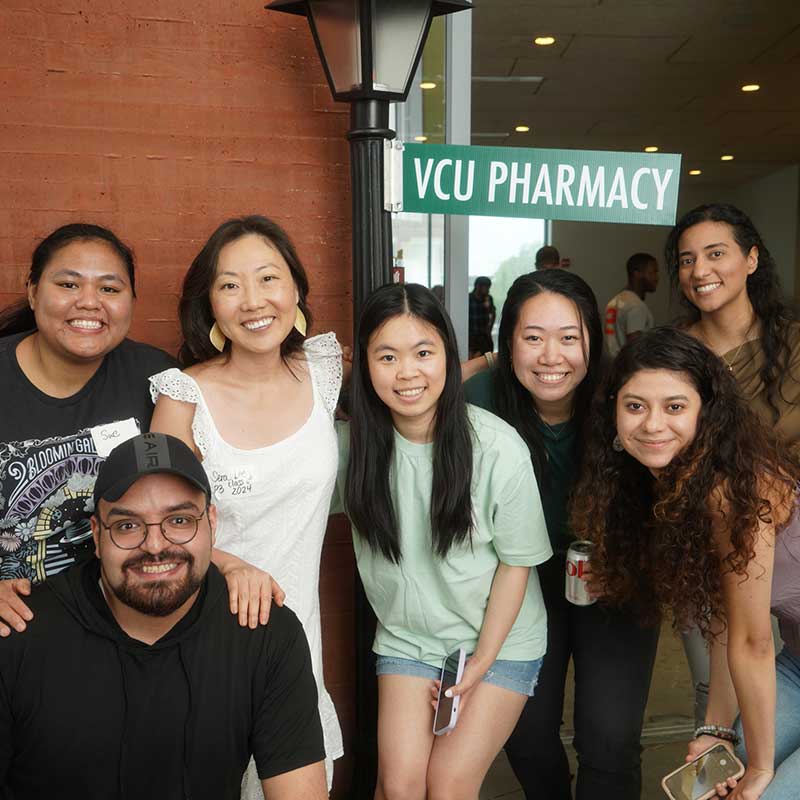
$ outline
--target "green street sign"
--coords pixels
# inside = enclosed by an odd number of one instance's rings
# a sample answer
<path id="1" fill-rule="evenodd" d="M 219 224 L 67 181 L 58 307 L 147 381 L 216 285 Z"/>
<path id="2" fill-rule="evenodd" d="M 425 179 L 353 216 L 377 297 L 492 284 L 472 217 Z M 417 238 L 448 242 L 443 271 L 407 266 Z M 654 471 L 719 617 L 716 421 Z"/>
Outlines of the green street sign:
<path id="1" fill-rule="evenodd" d="M 387 169 L 387 208 L 395 211 L 641 224 L 671 225 L 675 222 L 681 159 L 677 154 L 444 145 L 406 144 L 387 143 L 387 157 L 395 163 Z"/>

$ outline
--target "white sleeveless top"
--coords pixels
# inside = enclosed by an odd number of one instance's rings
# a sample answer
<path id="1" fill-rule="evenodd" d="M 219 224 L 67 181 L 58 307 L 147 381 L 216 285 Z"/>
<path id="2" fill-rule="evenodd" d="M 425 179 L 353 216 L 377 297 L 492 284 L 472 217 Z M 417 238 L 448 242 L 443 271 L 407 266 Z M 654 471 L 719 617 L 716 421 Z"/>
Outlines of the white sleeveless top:
<path id="1" fill-rule="evenodd" d="M 341 350 L 333 332 L 308 339 L 303 346 L 313 386 L 313 406 L 310 416 L 298 431 L 273 445 L 246 451 L 228 444 L 219 433 L 197 382 L 174 367 L 149 378 L 154 403 L 159 394 L 195 405 L 192 432 L 212 488 L 213 501 L 218 510 L 216 546 L 270 573 L 287 593 L 285 603 L 295 612 L 307 634 L 319 696 L 319 711 L 324 733 L 329 789 L 332 781 L 332 761 L 343 754 L 342 736 L 335 709 L 323 682 L 319 587 L 320 558 L 337 471 L 338 452 L 333 420 L 342 380 Z M 243 784 L 243 798 L 263 798 L 252 759 Z"/>

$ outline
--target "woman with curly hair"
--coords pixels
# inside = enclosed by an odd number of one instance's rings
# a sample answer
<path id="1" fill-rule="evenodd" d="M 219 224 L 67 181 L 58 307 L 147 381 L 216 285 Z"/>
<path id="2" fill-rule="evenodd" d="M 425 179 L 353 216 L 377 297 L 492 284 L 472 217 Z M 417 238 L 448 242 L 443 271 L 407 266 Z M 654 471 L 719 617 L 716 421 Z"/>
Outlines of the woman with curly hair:
<path id="1" fill-rule="evenodd" d="M 579 764 L 575 797 L 638 800 L 641 793 L 641 731 L 658 639 L 659 625 L 639 627 L 630 611 L 571 605 L 565 597 L 566 552 L 572 537 L 568 523 L 568 500 L 581 463 L 584 440 L 582 432 L 600 375 L 604 335 L 594 293 L 582 278 L 564 270 L 540 270 L 516 279 L 503 306 L 496 369 L 477 374 L 464 385 L 468 400 L 493 412 L 513 426 L 525 441 L 540 488 L 548 531 L 555 556 L 537 568 L 548 615 L 548 642 L 537 693 L 528 701 L 515 730 L 504 749 L 528 799 L 570 800 L 570 769 L 560 736 L 566 679 L 570 658 L 575 663 L 575 744 Z"/>
<path id="2" fill-rule="evenodd" d="M 591 582 L 609 606 L 635 607 L 642 622 L 648 624 L 670 609 L 677 629 L 694 623 L 710 641 L 712 673 L 706 724 L 689 748 L 692 757 L 721 739 L 738 738 L 731 726 L 739 708 L 748 768 L 731 796 L 743 800 L 795 798 L 800 758 L 800 579 L 800 521 L 794 514 L 800 467 L 740 397 L 735 380 L 723 362 L 695 338 L 673 328 L 657 328 L 624 348 L 596 397 L 584 469 L 575 494 L 572 521 L 576 534 L 595 542 Z M 777 711 L 776 676 L 770 610 L 778 617 L 786 646 L 777 659 Z M 717 789 L 725 797 L 735 783 Z"/>

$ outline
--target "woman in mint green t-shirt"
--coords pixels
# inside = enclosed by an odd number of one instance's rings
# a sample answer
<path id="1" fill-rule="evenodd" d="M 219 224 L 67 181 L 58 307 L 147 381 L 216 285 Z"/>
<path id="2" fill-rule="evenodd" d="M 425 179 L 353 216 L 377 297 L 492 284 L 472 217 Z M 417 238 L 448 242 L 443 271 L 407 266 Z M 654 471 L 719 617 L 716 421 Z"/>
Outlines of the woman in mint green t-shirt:
<path id="1" fill-rule="evenodd" d="M 422 800 L 430 794 L 476 798 L 485 774 L 512 730 L 535 685 L 546 644 L 546 616 L 535 567 L 552 555 L 529 453 L 519 434 L 497 417 L 464 402 L 456 341 L 450 320 L 433 294 L 421 285 L 384 285 L 369 298 L 361 314 L 354 350 L 350 424 L 340 429 L 341 492 L 351 521 L 359 572 L 378 621 L 375 642 L 379 691 L 378 749 L 379 753 L 377 800 Z M 443 659 L 461 646 L 470 654 L 462 681 L 451 691 L 462 698 L 458 722 L 451 735 L 433 738 L 431 696 Z"/>

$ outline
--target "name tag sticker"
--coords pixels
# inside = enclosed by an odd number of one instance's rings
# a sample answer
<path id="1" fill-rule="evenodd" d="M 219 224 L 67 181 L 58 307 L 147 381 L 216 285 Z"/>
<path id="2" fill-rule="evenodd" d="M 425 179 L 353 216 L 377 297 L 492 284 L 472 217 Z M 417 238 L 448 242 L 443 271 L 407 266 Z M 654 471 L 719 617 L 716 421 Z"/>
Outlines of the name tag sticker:
<path id="1" fill-rule="evenodd" d="M 117 445 L 140 434 L 139 425 L 133 417 L 123 420 L 93 427 L 90 431 L 97 453 L 101 458 L 106 458 Z"/>

